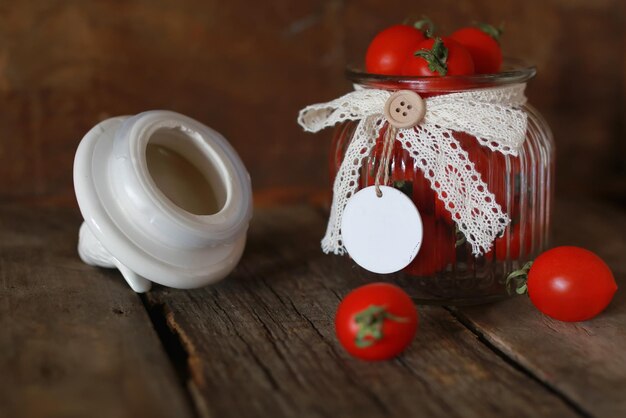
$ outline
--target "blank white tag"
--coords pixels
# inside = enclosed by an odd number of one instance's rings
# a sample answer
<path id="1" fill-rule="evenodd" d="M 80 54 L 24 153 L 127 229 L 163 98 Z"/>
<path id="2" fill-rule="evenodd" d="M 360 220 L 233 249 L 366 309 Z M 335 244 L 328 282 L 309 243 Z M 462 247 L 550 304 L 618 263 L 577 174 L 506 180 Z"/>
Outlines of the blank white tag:
<path id="1" fill-rule="evenodd" d="M 382 274 L 396 272 L 410 264 L 417 254 L 422 243 L 423 229 L 421 217 L 417 208 L 410 198 L 397 189 L 385 186 L 381 186 L 382 197 L 377 197 L 375 186 L 370 186 L 359 191 L 350 198 L 343 212 L 341 230 L 343 243 L 349 254 L 357 264 L 369 271 Z"/>

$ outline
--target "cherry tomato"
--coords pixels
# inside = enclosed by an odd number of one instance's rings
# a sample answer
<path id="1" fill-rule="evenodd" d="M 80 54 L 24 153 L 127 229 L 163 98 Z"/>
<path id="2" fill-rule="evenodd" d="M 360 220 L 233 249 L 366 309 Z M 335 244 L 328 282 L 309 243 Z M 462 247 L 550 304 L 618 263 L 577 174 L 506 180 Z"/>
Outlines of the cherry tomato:
<path id="1" fill-rule="evenodd" d="M 434 216 L 422 214 L 423 234 L 423 243 L 416 257 L 403 271 L 410 275 L 421 277 L 432 276 L 444 270 L 448 264 L 455 262 L 456 258 L 455 237 L 453 227 L 437 220 Z"/>
<path id="2" fill-rule="evenodd" d="M 337 310 L 335 318 L 335 328 L 337 337 L 339 341 L 349 354 L 360 359 L 372 361 L 390 359 L 400 354 L 412 341 L 416 333 L 418 325 L 418 314 L 414 304 L 408 295 L 397 286 L 385 283 L 374 283 L 357 288 L 349 293 L 342 301 Z"/>
<path id="3" fill-rule="evenodd" d="M 367 160 L 366 175 L 361 178 L 361 187 L 375 184 L 375 181 L 379 166 L 379 164 L 383 157 L 384 145 L 384 139 L 386 130 L 390 128 L 387 123 L 380 131 L 370 156 Z M 404 176 L 396 177 L 394 176 L 399 168 L 395 167 L 396 162 L 394 158 L 392 158 L 392 166 L 394 166 L 394 170 L 392 170 L 392 175 L 391 180 L 394 181 L 409 180 L 407 177 L 405 180 Z M 402 150 L 402 146 L 398 141 L 394 141 L 392 154 L 400 153 Z"/>
<path id="4" fill-rule="evenodd" d="M 413 201 L 422 215 L 426 214 L 430 215 L 434 215 L 436 208 L 435 201 L 437 200 L 436 195 L 431 186 L 430 181 L 426 179 L 421 169 L 417 168 L 414 175 L 412 187 L 412 195 Z"/>
<path id="5" fill-rule="evenodd" d="M 480 27 L 469 27 L 460 29 L 454 32 L 450 37 L 465 47 L 472 57 L 474 64 L 476 74 L 490 74 L 499 72 L 502 64 L 502 53 L 499 41 L 500 31 L 489 25 L 480 25 Z"/>
<path id="6" fill-rule="evenodd" d="M 527 287 L 529 296 L 533 304 L 543 313 L 557 320 L 571 322 L 584 321 L 592 318 L 604 310 L 612 299 L 617 288 L 612 272 L 602 259 L 592 252 L 582 248 L 571 246 L 562 246 L 544 252 L 534 261 L 528 273 Z"/>
<path id="7" fill-rule="evenodd" d="M 394 25 L 378 33 L 372 41 L 367 49 L 365 63 L 367 72 L 378 74 L 399 75 L 401 71 L 402 67 L 408 56 L 415 52 L 418 44 L 422 42 L 425 38 L 421 31 L 411 26 L 405 25 Z"/>
<path id="8" fill-rule="evenodd" d="M 480 145 L 475 137 L 469 134 L 462 132 L 454 132 L 453 135 L 456 140 L 459 141 L 460 147 L 468 153 L 469 160 L 473 163 L 475 168 L 478 172 L 482 181 L 487 182 L 487 178 L 484 174 L 489 170 L 491 162 L 488 156 L 485 154 L 484 147 Z M 446 205 L 442 199 L 441 200 L 438 195 L 436 202 L 436 213 L 438 218 L 443 220 L 449 224 L 453 223 L 452 214 L 446 209 Z M 496 192 L 489 184 L 487 189 L 496 195 L 496 201 L 500 202 Z M 454 170 L 450 165 L 449 169 L 454 172 Z"/>
<path id="9" fill-rule="evenodd" d="M 453 223 L 452 214 L 447 210 L 446 205 L 443 200 L 442 200 L 438 197 L 436 198 L 435 207 L 435 214 L 437 218 L 442 220 L 448 224 L 452 225 Z"/>
<path id="10" fill-rule="evenodd" d="M 515 215 L 516 213 L 507 207 L 507 176 L 505 173 L 513 173 L 518 174 L 521 169 L 519 159 L 506 157 L 500 153 L 492 151 L 480 144 L 475 136 L 462 132 L 454 132 L 454 138 L 458 140 L 462 147 L 468 154 L 470 160 L 474 163 L 474 167 L 480 175 L 482 181 L 486 182 L 488 191 L 494 194 L 496 202 L 508 213 Z M 516 185 L 512 184 L 508 187 L 514 188 Z M 516 182 L 512 178 L 511 183 Z M 507 158 L 509 159 L 507 164 Z"/>
<path id="11" fill-rule="evenodd" d="M 414 166 L 414 161 L 403 148 L 399 141 L 394 141 L 389 165 L 391 185 L 403 191 L 407 196 L 412 197 L 412 183 L 416 173 L 416 169 Z M 384 141 L 385 131 L 389 129 L 389 125 L 385 125 L 380 131 L 379 135 L 368 159 L 365 174 L 361 180 L 361 187 L 375 184 L 376 177 L 378 170 L 378 163 L 383 159 Z"/>
<path id="12" fill-rule="evenodd" d="M 407 57 L 402 68 L 402 75 L 413 76 L 444 76 L 467 75 L 474 74 L 474 65 L 470 53 L 462 46 L 454 40 L 450 38 L 437 38 L 433 39 L 428 39 L 418 44 L 413 54 Z"/>
<path id="13" fill-rule="evenodd" d="M 532 247 L 532 225 L 527 222 L 523 230 L 525 235 L 522 239 L 522 229 L 519 223 L 515 224 L 512 228 L 509 238 L 510 242 L 510 245 L 505 235 L 495 240 L 495 250 L 496 260 L 507 260 L 507 247 L 509 251 L 509 257 L 514 260 L 521 258 L 530 254 Z M 485 255 L 490 255 L 494 251 L 491 251 Z M 524 245 L 522 246 L 522 241 L 523 239 Z"/>
<path id="14" fill-rule="evenodd" d="M 395 141 L 393 147 L 391 162 L 391 176 L 394 181 L 402 181 L 411 182 L 415 176 L 414 160 L 404 149 L 400 141 Z"/>
<path id="15" fill-rule="evenodd" d="M 436 218 L 440 219 L 449 225 L 454 225 L 453 220 L 453 214 L 447 209 L 453 210 L 455 209 L 454 202 L 450 202 L 446 203 L 443 198 L 447 197 L 445 191 L 443 191 L 440 196 L 438 192 L 435 202 L 435 212 Z M 456 172 L 456 169 L 452 166 L 448 166 L 448 172 Z"/>

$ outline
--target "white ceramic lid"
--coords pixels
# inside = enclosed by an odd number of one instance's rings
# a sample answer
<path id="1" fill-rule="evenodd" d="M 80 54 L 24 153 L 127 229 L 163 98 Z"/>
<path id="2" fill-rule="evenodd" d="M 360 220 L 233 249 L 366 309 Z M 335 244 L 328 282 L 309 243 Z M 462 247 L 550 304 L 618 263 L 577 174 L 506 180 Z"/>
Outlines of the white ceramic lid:
<path id="1" fill-rule="evenodd" d="M 194 288 L 214 282 L 224 277 L 235 267 L 244 249 L 248 224 L 252 214 L 252 199 L 250 178 L 240 158 L 223 136 L 191 118 L 170 111 L 148 111 L 132 117 L 118 117 L 107 120 L 92 128 L 84 137 L 77 151 L 74 166 L 74 182 L 77 199 L 88 230 L 108 253 L 115 259 L 113 263 L 118 269 L 120 264 L 130 272 L 150 281 L 177 288 Z M 210 215 L 195 215 L 177 206 L 161 192 L 148 172 L 145 149 L 153 134 L 160 129 L 174 129 L 185 133 L 177 141 L 165 146 L 193 149 L 186 155 L 201 172 L 204 165 L 210 165 L 219 175 L 226 194 L 225 202 L 217 213 Z"/>

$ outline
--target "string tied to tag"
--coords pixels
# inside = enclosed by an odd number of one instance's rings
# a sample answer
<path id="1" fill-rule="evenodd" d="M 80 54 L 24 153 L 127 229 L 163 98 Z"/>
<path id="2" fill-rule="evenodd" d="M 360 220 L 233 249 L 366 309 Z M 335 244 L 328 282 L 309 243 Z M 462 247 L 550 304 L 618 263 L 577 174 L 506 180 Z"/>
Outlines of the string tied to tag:
<path id="1" fill-rule="evenodd" d="M 388 185 L 390 176 L 390 170 L 391 160 L 395 139 L 398 129 L 390 125 L 387 128 L 384 134 L 383 141 L 383 148 L 375 179 L 376 197 L 382 197 L 382 192 L 380 188 L 381 184 L 381 177 L 382 179 L 382 185 Z"/>

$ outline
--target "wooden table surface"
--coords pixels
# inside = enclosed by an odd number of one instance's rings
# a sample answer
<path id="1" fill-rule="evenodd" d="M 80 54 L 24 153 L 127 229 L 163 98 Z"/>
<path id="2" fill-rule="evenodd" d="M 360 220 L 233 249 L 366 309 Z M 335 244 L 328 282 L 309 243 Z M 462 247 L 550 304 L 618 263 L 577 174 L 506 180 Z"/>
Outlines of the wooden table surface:
<path id="1" fill-rule="evenodd" d="M 76 245 L 80 216 L 75 210 L 0 207 L 0 417 L 373 417 L 377 416 L 472 417 L 626 417 L 626 292 L 621 289 L 608 309 L 593 321 L 575 324 L 555 322 L 536 311 L 525 296 L 485 306 L 459 308 L 419 306 L 421 326 L 415 341 L 401 357 L 388 362 L 366 363 L 348 357 L 334 338 L 333 315 L 340 298 L 366 281 L 334 257 L 322 255 L 318 245 L 326 222 L 322 211 L 307 207 L 287 207 L 257 210 L 249 235 L 249 244 L 241 263 L 229 278 L 214 286 L 188 292 L 158 287 L 144 296 L 133 293 L 116 271 L 89 267 L 78 260 Z M 579 244 L 599 253 L 609 264 L 622 287 L 626 278 L 626 212 L 592 202 L 560 201 L 555 212 L 554 244 Z"/>

